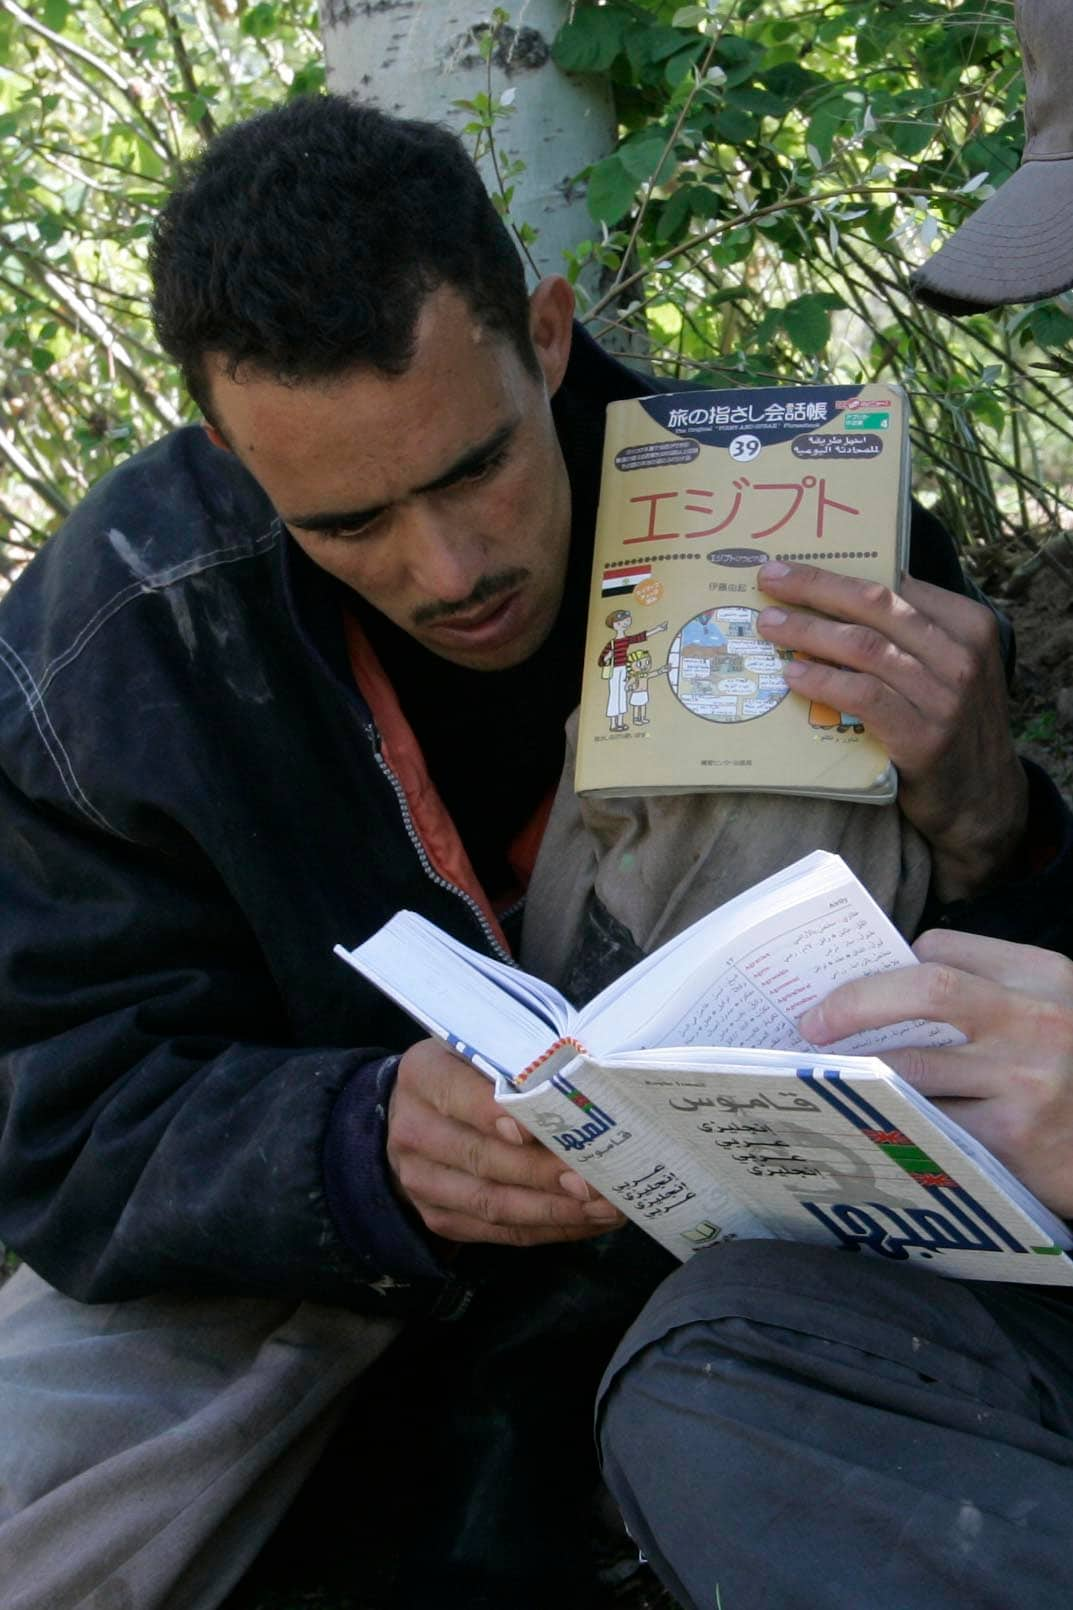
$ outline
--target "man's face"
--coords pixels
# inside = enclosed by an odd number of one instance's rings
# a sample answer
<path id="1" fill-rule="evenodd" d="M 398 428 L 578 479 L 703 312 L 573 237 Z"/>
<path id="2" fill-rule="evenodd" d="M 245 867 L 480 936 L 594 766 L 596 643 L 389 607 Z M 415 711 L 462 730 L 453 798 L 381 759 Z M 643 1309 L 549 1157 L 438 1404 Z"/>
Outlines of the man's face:
<path id="1" fill-rule="evenodd" d="M 570 536 L 570 488 L 548 402 L 562 377 L 569 351 L 572 299 L 564 281 L 547 280 L 534 292 L 532 330 L 541 376 L 529 373 L 510 341 L 482 327 L 457 292 L 443 287 L 428 297 L 418 322 L 415 356 L 405 373 L 394 377 L 366 367 L 328 381 L 287 386 L 254 371 L 230 380 L 220 359 L 210 362 L 213 407 L 227 444 L 261 485 L 295 539 L 309 557 L 437 655 L 476 670 L 498 670 L 520 663 L 536 651 L 554 624 L 562 597 Z"/>

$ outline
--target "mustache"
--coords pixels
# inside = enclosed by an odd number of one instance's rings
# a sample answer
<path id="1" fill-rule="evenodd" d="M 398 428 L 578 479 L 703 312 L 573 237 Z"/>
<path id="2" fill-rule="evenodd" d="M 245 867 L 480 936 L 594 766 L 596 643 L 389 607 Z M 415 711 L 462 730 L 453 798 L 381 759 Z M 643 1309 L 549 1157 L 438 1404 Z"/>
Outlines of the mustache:
<path id="1" fill-rule="evenodd" d="M 530 576 L 529 570 L 524 566 L 485 575 L 479 579 L 467 597 L 459 601 L 438 601 L 421 606 L 414 611 L 411 618 L 414 626 L 422 626 L 470 612 L 493 600 L 496 596 L 513 590 L 528 580 Z"/>

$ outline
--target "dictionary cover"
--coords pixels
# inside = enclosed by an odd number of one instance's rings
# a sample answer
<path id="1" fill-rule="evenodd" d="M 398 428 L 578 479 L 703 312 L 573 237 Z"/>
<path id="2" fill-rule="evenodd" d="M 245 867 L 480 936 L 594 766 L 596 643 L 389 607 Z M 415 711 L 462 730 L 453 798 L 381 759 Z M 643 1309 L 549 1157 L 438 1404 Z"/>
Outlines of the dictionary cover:
<path id="1" fill-rule="evenodd" d="M 575 784 L 578 792 L 609 795 L 729 789 L 797 793 L 887 803 L 895 797 L 896 779 L 886 752 L 855 715 L 810 700 L 792 690 L 781 673 L 791 652 L 766 643 L 757 630 L 758 613 L 771 602 L 758 588 L 757 569 L 768 560 L 799 561 L 897 587 L 907 554 L 909 514 L 909 450 L 904 393 L 891 383 L 670 393 L 612 403 L 608 413 L 586 646 Z"/>

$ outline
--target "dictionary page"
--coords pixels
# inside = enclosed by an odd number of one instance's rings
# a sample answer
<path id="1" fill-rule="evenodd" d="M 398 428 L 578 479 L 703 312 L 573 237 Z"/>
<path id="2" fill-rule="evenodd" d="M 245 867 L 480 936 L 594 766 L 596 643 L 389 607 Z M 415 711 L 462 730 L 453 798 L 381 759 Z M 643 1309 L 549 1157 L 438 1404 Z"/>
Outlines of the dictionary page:
<path id="1" fill-rule="evenodd" d="M 801 1014 L 844 981 L 918 963 L 908 945 L 840 857 L 819 850 L 740 895 L 683 932 L 602 993 L 578 1017 L 578 1034 L 592 1055 L 660 1045 L 744 1046 L 764 1049 L 811 1050 L 796 1026 Z M 963 1037 L 948 1025 L 914 1021 L 847 1038 L 827 1050 L 855 1054 L 881 1054 L 886 1048 L 957 1044 Z"/>

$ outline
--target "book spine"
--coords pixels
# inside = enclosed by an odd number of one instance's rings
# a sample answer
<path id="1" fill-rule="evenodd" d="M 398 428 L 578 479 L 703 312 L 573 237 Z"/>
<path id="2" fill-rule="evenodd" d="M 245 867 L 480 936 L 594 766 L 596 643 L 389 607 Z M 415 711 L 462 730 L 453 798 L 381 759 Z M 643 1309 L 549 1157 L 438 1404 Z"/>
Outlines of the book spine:
<path id="1" fill-rule="evenodd" d="M 548 1080 L 579 1057 L 587 1054 L 585 1046 L 579 1041 L 569 1036 L 562 1036 L 537 1058 L 513 1078 L 513 1085 L 518 1091 L 526 1088 L 538 1075 L 541 1080 Z"/>

